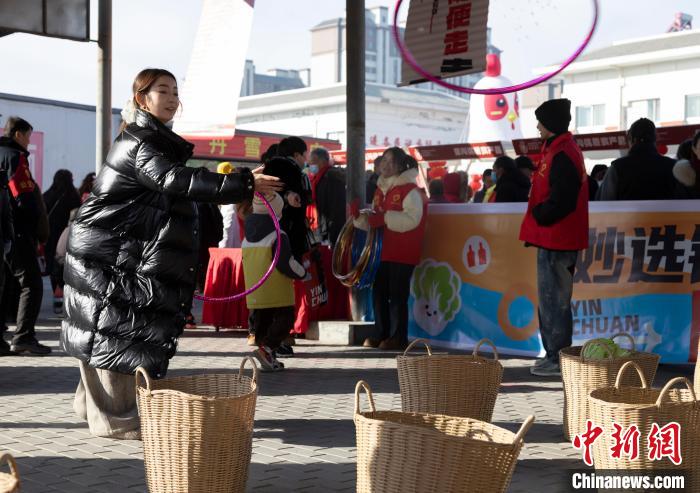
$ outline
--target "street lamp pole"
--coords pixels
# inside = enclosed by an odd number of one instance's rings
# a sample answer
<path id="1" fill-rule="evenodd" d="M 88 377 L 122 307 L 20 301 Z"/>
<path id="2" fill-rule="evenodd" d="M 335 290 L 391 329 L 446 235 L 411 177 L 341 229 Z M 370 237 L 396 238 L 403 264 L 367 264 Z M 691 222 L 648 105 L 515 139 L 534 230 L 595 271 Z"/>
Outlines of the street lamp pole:
<path id="1" fill-rule="evenodd" d="M 346 0 L 346 103 L 347 125 L 347 186 L 346 199 L 348 204 L 357 198 L 361 204 L 365 204 L 365 49 L 365 0 Z M 353 289 L 351 308 L 353 320 L 361 320 L 364 314 L 367 296 L 367 290 L 361 290 Z"/>
<path id="2" fill-rule="evenodd" d="M 98 58 L 97 63 L 98 77 L 96 111 L 96 171 L 98 174 L 104 162 L 111 145 L 112 136 L 111 121 L 112 116 L 111 93 L 112 39 L 112 0 L 99 0 L 98 15 Z"/>

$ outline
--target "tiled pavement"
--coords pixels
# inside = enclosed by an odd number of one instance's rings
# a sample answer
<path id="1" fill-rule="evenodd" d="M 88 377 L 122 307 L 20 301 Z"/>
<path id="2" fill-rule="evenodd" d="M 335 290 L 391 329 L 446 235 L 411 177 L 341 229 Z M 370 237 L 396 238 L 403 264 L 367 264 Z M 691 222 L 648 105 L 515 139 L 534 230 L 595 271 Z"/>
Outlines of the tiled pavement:
<path id="1" fill-rule="evenodd" d="M 400 409 L 394 354 L 359 348 L 330 347 L 309 344 L 297 347 L 297 357 L 287 360 L 288 371 L 262 375 L 256 417 L 253 454 L 247 490 L 254 492 L 302 492 L 351 491 L 355 489 L 353 402 L 354 384 L 360 379 L 368 380 L 375 393 L 378 409 Z M 79 373 L 74 360 L 58 350 L 58 322 L 45 312 L 39 337 L 55 348 L 50 357 L 0 357 L 0 451 L 10 451 L 17 459 L 25 493 L 145 492 L 141 442 L 93 438 L 71 410 L 72 399 Z M 493 422 L 513 430 L 532 412 L 537 420 L 527 437 L 509 492 L 565 492 L 566 470 L 581 467 L 580 454 L 562 440 L 561 429 L 562 392 L 560 383 L 553 379 L 533 379 L 528 372 L 529 361 L 524 359 L 504 359 L 504 382 L 496 406 Z M 204 372 L 233 371 L 248 351 L 244 339 L 233 334 L 199 330 L 190 332 L 181 340 L 179 353 L 172 362 L 170 375 Z M 676 374 L 691 375 L 690 367 L 661 367 L 656 382 L 664 382 Z"/>

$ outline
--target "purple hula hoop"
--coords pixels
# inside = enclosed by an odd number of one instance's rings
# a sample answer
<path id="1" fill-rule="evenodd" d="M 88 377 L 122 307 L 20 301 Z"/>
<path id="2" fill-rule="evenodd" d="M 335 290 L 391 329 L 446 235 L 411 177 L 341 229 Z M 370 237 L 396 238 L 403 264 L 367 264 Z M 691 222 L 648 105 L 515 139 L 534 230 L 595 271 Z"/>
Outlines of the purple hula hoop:
<path id="1" fill-rule="evenodd" d="M 281 230 L 279 222 L 271 205 L 261 193 L 255 191 L 255 196 L 261 199 L 266 207 L 274 223 L 277 239 L 275 253 L 271 264 L 266 272 L 256 284 L 241 293 L 225 297 L 218 298 L 196 295 L 193 298 L 202 301 L 219 303 L 228 302 L 243 298 L 261 287 L 274 271 L 279 260 L 281 244 Z"/>
<path id="2" fill-rule="evenodd" d="M 598 0 L 593 0 L 594 12 L 594 18 L 589 32 L 582 44 L 578 48 L 557 70 L 520 84 L 500 88 L 482 89 L 477 89 L 464 87 L 449 83 L 424 70 L 404 44 L 400 36 L 398 25 L 398 16 L 403 0 L 397 0 L 394 15 L 394 22 L 392 27 L 394 39 L 404 60 L 418 73 L 425 77 L 427 80 L 449 89 L 464 93 L 485 95 L 502 94 L 524 90 L 539 84 L 548 80 L 560 73 L 580 55 L 589 43 L 597 27 L 599 15 L 599 7 Z"/>

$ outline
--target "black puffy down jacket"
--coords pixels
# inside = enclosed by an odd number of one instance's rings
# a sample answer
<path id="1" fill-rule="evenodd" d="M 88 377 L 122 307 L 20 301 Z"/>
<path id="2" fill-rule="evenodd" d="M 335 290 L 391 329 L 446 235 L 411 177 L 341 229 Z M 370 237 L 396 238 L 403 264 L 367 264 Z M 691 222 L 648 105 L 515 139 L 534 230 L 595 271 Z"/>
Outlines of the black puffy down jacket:
<path id="1" fill-rule="evenodd" d="M 155 379 L 165 376 L 169 360 L 176 352 L 177 340 L 182 332 L 186 316 L 191 307 L 198 253 L 199 233 L 195 202 L 234 203 L 253 196 L 254 180 L 250 171 L 227 175 L 212 173 L 203 168 L 187 168 L 184 163 L 192 156 L 193 146 L 178 136 L 149 114 L 138 110 L 135 124 L 130 125 L 117 137 L 87 201 L 82 205 L 70 230 L 64 276 L 66 285 L 64 295 L 66 317 L 62 325 L 61 341 L 66 352 L 94 367 L 129 374 L 142 365 Z"/>

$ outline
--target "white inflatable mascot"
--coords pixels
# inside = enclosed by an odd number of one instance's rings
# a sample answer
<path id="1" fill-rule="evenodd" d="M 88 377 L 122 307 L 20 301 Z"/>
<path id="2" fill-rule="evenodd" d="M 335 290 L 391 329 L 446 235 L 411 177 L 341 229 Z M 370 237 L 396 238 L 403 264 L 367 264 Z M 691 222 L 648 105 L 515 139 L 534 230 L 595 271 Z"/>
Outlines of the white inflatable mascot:
<path id="1" fill-rule="evenodd" d="M 470 102 L 469 126 L 467 142 L 472 143 L 500 141 L 509 141 L 522 138 L 520 126 L 519 101 L 517 93 L 497 95 L 471 95 Z M 486 74 L 473 88 L 478 89 L 486 89 L 509 86 L 513 83 L 507 78 L 501 75 L 500 57 L 496 54 L 488 54 Z"/>

